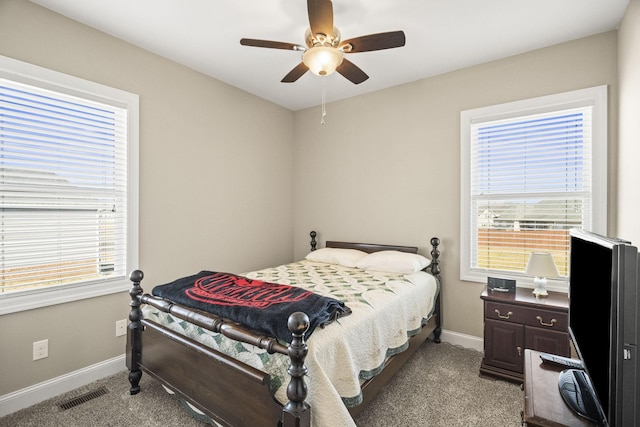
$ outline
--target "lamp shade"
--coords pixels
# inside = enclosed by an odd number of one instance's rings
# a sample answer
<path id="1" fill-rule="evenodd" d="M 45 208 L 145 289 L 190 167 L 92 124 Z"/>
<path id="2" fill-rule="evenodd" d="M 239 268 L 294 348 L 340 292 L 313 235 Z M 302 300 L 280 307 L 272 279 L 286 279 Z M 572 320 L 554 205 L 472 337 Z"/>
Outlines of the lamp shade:
<path id="1" fill-rule="evenodd" d="M 530 256 L 525 272 L 526 275 L 538 277 L 551 278 L 559 277 L 559 274 L 551 254 L 544 252 L 533 252 Z"/>
<path id="2" fill-rule="evenodd" d="M 343 52 L 336 48 L 328 46 L 316 46 L 311 48 L 310 48 L 303 53 L 303 62 L 309 69 L 313 73 L 320 76 L 325 76 L 333 73 L 343 60 Z"/>

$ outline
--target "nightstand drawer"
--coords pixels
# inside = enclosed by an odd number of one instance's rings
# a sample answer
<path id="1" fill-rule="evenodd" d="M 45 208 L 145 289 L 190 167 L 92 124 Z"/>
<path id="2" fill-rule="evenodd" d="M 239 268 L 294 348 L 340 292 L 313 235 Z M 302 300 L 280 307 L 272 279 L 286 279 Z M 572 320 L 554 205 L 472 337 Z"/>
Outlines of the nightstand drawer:
<path id="1" fill-rule="evenodd" d="M 560 312 L 528 307 L 524 307 L 511 304 L 506 304 L 489 301 L 485 301 L 485 318 L 490 319 L 499 320 L 531 326 L 562 331 L 566 333 L 568 326 L 568 318 L 567 313 Z"/>

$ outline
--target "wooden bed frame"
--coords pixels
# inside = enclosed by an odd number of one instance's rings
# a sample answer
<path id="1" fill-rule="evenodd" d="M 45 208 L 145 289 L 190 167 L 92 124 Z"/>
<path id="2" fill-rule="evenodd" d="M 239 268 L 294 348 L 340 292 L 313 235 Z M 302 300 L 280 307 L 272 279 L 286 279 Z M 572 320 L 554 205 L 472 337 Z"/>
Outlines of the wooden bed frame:
<path id="1" fill-rule="evenodd" d="M 261 336 L 229 320 L 172 303 L 143 293 L 140 283 L 143 278 L 142 270 L 134 270 L 130 276 L 133 286 L 129 293 L 131 297 L 126 356 L 126 363 L 129 370 L 130 394 L 137 394 L 140 390 L 139 384 L 143 371 L 153 377 L 203 413 L 223 426 L 309 427 L 311 407 L 306 403 L 307 389 L 304 379 L 307 369 L 304 364 L 307 351 L 304 334 L 309 326 L 309 318 L 302 312 L 293 313 L 289 318 L 288 326 L 293 338 L 289 346 L 283 346 L 274 338 Z M 291 362 L 288 371 L 291 378 L 287 388 L 288 403 L 283 405 L 275 399 L 271 391 L 269 374 L 263 372 L 144 318 L 141 309 L 141 304 L 148 304 L 164 312 L 235 340 L 254 345 L 271 353 L 280 353 L 289 356 Z M 441 314 L 441 290 L 436 298 L 434 314 L 418 335 L 410 338 L 407 350 L 389 359 L 381 373 L 362 384 L 363 403 L 349 410 L 353 417 L 361 411 L 377 392 L 383 387 L 429 336 L 433 334 L 435 343 L 440 341 L 442 312 Z M 355 248 L 369 253 L 384 250 L 394 250 L 417 253 L 417 247 L 388 245 L 381 245 L 327 241 L 325 246 L 337 248 Z M 434 237 L 432 241 L 430 272 L 440 281 L 439 250 L 439 239 Z M 311 232 L 311 251 L 316 249 L 316 232 Z"/>

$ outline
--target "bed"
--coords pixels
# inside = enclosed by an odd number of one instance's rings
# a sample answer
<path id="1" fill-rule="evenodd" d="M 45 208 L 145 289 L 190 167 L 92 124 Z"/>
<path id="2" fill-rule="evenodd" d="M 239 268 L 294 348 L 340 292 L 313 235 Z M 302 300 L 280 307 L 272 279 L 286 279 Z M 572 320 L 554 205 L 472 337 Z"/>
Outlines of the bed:
<path id="1" fill-rule="evenodd" d="M 131 395 L 140 392 L 140 380 L 143 372 L 154 378 L 196 412 L 222 426 L 318 427 L 326 425 L 355 425 L 352 419 L 391 378 L 428 337 L 440 342 L 441 324 L 439 239 L 433 237 L 430 264 L 421 271 L 410 274 L 384 272 L 316 259 L 323 250 L 317 250 L 316 233 L 311 231 L 311 250 L 309 258 L 299 262 L 244 274 L 248 278 L 289 283 L 323 293 L 329 285 L 321 278 L 328 270 L 353 287 L 340 293 L 353 313 L 313 332 L 312 336 L 306 339 L 310 325 L 308 316 L 298 310 L 288 317 L 287 326 L 292 338 L 286 342 L 250 329 L 236 322 L 145 293 L 140 285 L 144 274 L 138 269 L 130 274 L 132 284 L 126 355 Z M 413 325 L 400 332 L 362 331 L 362 324 L 389 323 L 389 329 L 397 329 L 398 320 L 375 314 L 378 319 L 363 321 L 361 305 L 368 308 L 384 300 L 397 305 L 392 311 L 411 318 Z M 361 251 L 366 254 L 417 254 L 417 247 L 326 241 L 326 248 Z M 361 357 L 358 353 L 362 347 L 362 352 L 376 354 Z M 387 334 L 396 342 L 389 344 L 385 341 Z M 418 296 L 422 292 L 429 293 L 429 298 Z M 410 312 L 415 305 L 420 315 Z M 352 290 L 367 288 L 359 293 Z M 405 334 L 397 341 L 399 332 Z"/>

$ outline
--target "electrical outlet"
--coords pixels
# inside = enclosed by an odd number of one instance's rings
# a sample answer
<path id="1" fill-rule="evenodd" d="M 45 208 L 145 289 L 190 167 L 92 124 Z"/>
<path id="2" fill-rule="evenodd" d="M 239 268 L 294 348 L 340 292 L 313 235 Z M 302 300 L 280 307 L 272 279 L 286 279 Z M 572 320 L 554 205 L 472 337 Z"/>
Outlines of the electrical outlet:
<path id="1" fill-rule="evenodd" d="M 127 319 L 123 319 L 121 320 L 116 321 L 116 332 L 115 336 L 118 337 L 124 335 L 126 335 L 127 331 Z"/>
<path id="2" fill-rule="evenodd" d="M 33 361 L 49 357 L 48 356 L 48 339 L 43 340 L 39 341 L 33 343 Z"/>

